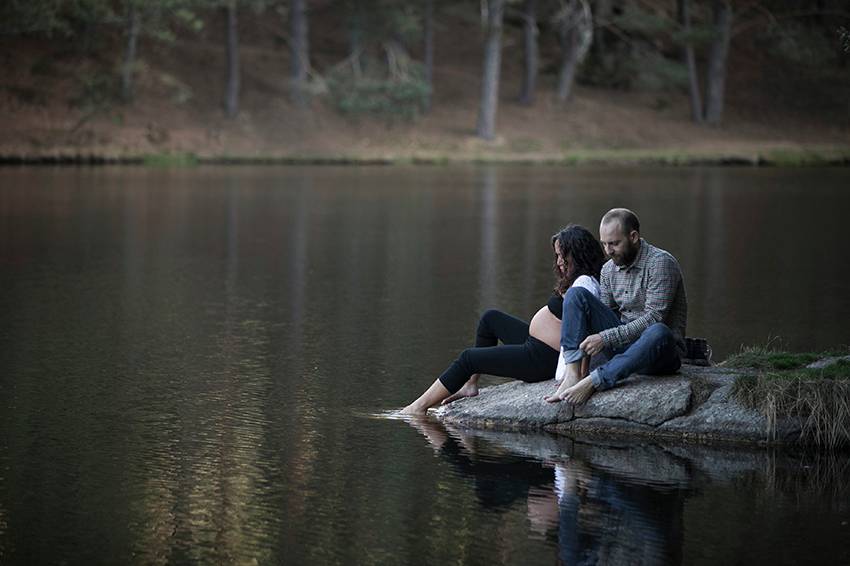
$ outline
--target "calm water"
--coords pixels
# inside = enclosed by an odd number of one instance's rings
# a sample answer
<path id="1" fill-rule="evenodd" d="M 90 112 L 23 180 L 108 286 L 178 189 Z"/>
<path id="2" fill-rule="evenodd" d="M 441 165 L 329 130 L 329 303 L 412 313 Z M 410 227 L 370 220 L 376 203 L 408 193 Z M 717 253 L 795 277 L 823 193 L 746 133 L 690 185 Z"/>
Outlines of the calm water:
<path id="1" fill-rule="evenodd" d="M 432 422 L 408 422 L 372 416 L 403 405 L 421 391 L 471 341 L 479 312 L 493 306 L 527 318 L 547 299 L 551 283 L 549 236 L 568 221 L 596 228 L 599 216 L 611 206 L 627 206 L 640 213 L 644 237 L 680 258 L 689 296 L 689 335 L 709 337 L 718 360 L 746 344 L 778 343 L 792 349 L 825 349 L 850 343 L 846 211 L 850 205 L 850 169 L 779 169 L 333 168 L 246 168 L 179 170 L 112 168 L 0 169 L 0 564 L 154 564 L 679 563 L 850 563 L 850 463 L 846 456 L 827 459 L 757 451 L 728 451 L 639 444 L 600 445 L 542 436 L 451 430 Z"/>

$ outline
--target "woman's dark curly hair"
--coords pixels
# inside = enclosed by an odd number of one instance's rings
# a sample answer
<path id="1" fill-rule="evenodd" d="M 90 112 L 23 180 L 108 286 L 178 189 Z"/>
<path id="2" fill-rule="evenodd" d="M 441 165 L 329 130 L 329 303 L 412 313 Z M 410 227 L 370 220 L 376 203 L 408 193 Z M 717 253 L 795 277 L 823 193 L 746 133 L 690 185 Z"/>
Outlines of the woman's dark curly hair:
<path id="1" fill-rule="evenodd" d="M 553 269 L 557 279 L 555 291 L 562 296 L 579 276 L 586 275 L 599 279 L 601 268 L 605 261 L 605 256 L 600 244 L 594 236 L 585 227 L 570 224 L 552 236 L 552 245 L 555 258 Z M 556 243 L 560 248 L 564 259 L 566 272 L 562 272 L 557 262 L 557 256 Z"/>

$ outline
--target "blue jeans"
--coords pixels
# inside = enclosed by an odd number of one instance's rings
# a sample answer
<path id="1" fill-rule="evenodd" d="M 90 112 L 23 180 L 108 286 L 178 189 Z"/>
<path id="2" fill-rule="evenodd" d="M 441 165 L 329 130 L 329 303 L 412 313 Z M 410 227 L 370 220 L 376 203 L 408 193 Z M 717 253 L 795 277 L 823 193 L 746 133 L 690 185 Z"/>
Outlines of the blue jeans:
<path id="1" fill-rule="evenodd" d="M 610 358 L 608 362 L 594 370 L 591 375 L 594 386 L 598 389 L 606 389 L 633 373 L 660 375 L 673 373 L 679 369 L 681 362 L 674 335 L 664 323 L 655 323 L 646 329 L 637 340 L 623 347 L 607 347 L 606 352 Z M 563 305 L 561 344 L 565 353 L 565 362 L 570 363 L 578 361 L 586 354 L 578 347 L 587 336 L 624 324 L 615 313 L 585 288 L 570 288 L 565 295 Z"/>

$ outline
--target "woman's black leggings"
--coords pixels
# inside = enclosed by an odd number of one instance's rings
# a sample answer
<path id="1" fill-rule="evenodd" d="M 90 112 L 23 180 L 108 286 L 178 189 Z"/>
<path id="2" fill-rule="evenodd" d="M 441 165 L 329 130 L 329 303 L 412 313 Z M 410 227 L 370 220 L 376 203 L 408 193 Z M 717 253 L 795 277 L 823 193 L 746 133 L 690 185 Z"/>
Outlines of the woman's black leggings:
<path id="1" fill-rule="evenodd" d="M 482 316 L 479 322 L 475 343 L 475 347 L 464 350 L 460 355 L 443 373 L 439 378 L 442 384 L 452 393 L 457 392 L 473 374 L 480 373 L 513 378 L 528 382 L 536 382 L 552 379 L 556 371 L 559 352 L 555 350 L 543 342 L 529 335 L 529 324 L 517 318 L 497 310 L 488 310 Z M 503 345 L 497 345 L 500 340 Z"/>

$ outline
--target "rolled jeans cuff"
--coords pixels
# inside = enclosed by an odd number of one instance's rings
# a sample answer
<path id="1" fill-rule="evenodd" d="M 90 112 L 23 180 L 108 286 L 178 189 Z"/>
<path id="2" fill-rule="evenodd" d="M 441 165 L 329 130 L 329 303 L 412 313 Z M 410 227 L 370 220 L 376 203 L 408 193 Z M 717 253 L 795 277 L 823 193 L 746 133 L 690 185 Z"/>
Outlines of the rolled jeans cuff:
<path id="1" fill-rule="evenodd" d="M 566 363 L 573 363 L 581 360 L 586 354 L 580 349 L 576 349 L 574 350 L 564 350 L 564 359 Z"/>
<path id="2" fill-rule="evenodd" d="M 606 389 L 611 386 L 606 384 L 601 374 L 600 369 L 602 368 L 597 368 L 591 372 L 589 376 L 593 385 L 595 389 L 600 390 Z"/>

